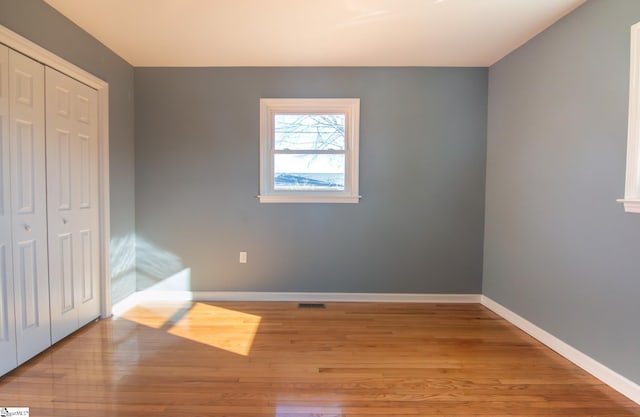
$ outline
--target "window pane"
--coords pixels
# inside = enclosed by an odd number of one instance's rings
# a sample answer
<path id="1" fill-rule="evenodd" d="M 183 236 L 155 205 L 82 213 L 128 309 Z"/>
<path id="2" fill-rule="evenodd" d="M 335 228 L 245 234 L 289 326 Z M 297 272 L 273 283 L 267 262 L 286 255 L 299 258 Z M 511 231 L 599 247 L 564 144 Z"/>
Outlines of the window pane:
<path id="1" fill-rule="evenodd" d="M 275 150 L 345 150 L 345 114 L 328 114 L 324 115 L 316 114 L 276 114 L 274 120 L 275 124 L 274 128 Z"/>
<path id="2" fill-rule="evenodd" d="M 293 154 L 276 154 L 274 157 L 274 190 L 313 190 L 344 191 L 345 177 L 345 154 Z"/>

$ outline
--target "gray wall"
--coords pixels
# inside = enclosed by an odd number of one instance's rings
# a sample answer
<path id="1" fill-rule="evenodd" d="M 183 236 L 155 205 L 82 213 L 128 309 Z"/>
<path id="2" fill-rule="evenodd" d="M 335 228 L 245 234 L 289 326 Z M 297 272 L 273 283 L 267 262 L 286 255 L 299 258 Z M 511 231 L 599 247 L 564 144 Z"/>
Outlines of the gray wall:
<path id="1" fill-rule="evenodd" d="M 624 194 L 629 65 L 630 26 L 640 20 L 640 2 L 636 0 L 592 0 L 490 68 L 485 243 L 483 293 L 607 366 L 640 384 L 640 333 L 638 325 L 640 314 L 640 215 L 624 213 L 622 205 L 614 201 Z"/>
<path id="2" fill-rule="evenodd" d="M 109 83 L 110 93 L 110 169 L 112 260 L 113 285 L 112 289 L 114 301 L 121 299 L 135 290 L 135 232 L 134 189 L 134 81 L 133 68 L 125 61 L 45 3 L 40 0 L 1 0 L 0 5 L 0 24 L 93 74 Z"/>
<path id="3" fill-rule="evenodd" d="M 146 288 L 186 268 L 191 280 L 171 287 L 198 290 L 379 292 L 416 293 L 479 293 L 481 288 L 486 130 L 487 68 L 136 68 L 136 221 L 139 288 Z M 259 101 L 260 97 L 361 97 L 360 191 L 363 197 L 359 204 L 258 204 L 259 160 Z M 247 250 L 249 262 L 245 266 L 238 263 L 238 251 Z"/>

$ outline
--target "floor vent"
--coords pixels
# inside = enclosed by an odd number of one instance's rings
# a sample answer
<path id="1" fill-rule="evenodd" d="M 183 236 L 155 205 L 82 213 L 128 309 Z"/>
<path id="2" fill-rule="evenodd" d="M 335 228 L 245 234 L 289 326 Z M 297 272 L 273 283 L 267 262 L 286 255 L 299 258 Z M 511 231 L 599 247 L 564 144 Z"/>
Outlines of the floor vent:
<path id="1" fill-rule="evenodd" d="M 303 309 L 321 309 L 326 308 L 325 304 L 323 303 L 299 303 L 298 306 L 298 308 Z"/>

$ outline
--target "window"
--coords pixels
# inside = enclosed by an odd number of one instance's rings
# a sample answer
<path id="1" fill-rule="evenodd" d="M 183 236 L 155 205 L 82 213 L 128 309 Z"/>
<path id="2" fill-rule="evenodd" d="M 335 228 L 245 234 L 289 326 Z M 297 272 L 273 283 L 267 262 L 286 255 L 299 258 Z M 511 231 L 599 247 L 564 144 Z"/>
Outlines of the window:
<path id="1" fill-rule="evenodd" d="M 359 99 L 261 99 L 260 122 L 260 203 L 355 203 L 359 202 L 358 187 Z"/>
<path id="2" fill-rule="evenodd" d="M 630 89 L 628 131 L 627 156 L 626 178 L 624 199 L 617 200 L 624 203 L 625 211 L 630 212 L 640 213 L 640 22 L 631 27 L 631 48 Z"/>

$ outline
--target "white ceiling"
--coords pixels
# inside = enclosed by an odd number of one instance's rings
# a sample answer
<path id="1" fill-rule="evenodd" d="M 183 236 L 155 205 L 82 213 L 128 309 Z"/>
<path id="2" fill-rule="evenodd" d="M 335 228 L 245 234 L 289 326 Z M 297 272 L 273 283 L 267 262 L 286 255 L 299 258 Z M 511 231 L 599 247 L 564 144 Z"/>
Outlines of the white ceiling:
<path id="1" fill-rule="evenodd" d="M 134 66 L 489 66 L 586 1 L 584 0 L 44 0 Z"/>

